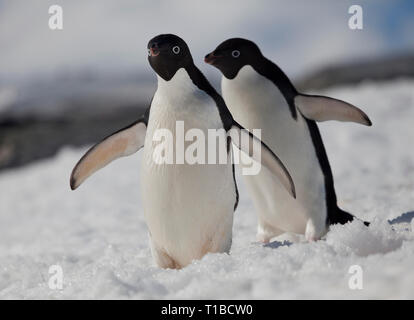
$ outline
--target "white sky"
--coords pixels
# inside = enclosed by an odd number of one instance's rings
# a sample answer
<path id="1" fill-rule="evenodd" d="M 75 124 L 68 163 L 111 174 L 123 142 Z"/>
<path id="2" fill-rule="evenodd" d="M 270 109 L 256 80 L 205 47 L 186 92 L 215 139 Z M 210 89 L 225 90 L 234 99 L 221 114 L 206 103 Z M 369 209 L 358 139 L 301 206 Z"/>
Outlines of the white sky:
<path id="1" fill-rule="evenodd" d="M 51 0 L 24 1 L 20 0 L 0 0 L 0 77 L 29 77 L 47 74 L 86 71 L 113 72 L 139 72 L 146 77 L 152 73 L 147 63 L 146 45 L 149 39 L 160 33 L 175 33 L 186 40 L 192 51 L 196 64 L 204 71 L 213 72 L 211 67 L 203 63 L 203 56 L 225 39 L 237 36 L 251 39 L 259 45 L 266 56 L 277 63 L 291 76 L 301 75 L 324 65 L 364 57 L 378 56 L 407 45 L 411 37 L 412 20 L 403 21 L 405 28 L 400 36 L 401 44 L 390 46 L 389 35 L 384 35 L 382 25 L 389 23 L 380 21 L 383 11 L 390 7 L 392 1 L 372 0 L 358 0 L 364 9 L 364 31 L 353 31 L 348 28 L 348 8 L 354 1 L 305 0 L 287 1 L 250 0 L 246 1 L 190 0 L 160 1 L 116 0 Z M 53 4 L 62 5 L 64 13 L 64 31 L 51 31 L 48 27 L 48 7 Z"/>

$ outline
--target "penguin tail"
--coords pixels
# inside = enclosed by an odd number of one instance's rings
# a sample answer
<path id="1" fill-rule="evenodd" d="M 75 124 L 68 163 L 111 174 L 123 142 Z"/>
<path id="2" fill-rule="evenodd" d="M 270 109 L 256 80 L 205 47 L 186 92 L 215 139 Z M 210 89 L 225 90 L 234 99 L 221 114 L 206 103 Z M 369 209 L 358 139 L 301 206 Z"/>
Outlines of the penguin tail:
<path id="1" fill-rule="evenodd" d="M 334 215 L 330 216 L 329 219 L 329 223 L 330 225 L 335 224 L 344 224 L 359 218 L 357 218 L 351 214 L 343 210 L 338 207 Z M 365 226 L 369 226 L 371 224 L 369 222 L 363 221 L 361 222 L 363 222 Z"/>

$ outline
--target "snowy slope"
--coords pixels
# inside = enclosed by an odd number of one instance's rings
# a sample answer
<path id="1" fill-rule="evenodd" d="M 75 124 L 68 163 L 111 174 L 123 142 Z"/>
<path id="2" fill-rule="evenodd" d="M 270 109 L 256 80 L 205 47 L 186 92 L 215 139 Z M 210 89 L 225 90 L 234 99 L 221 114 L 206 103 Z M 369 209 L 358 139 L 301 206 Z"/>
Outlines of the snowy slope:
<path id="1" fill-rule="evenodd" d="M 63 149 L 56 158 L 0 174 L 0 298 L 179 298 L 254 298 L 414 298 L 414 236 L 410 223 L 414 215 L 414 81 L 400 80 L 381 84 L 366 83 L 358 86 L 332 89 L 324 93 L 351 102 L 363 108 L 370 116 L 374 124 L 372 128 L 336 122 L 320 124 L 335 176 L 338 198 L 342 207 L 360 217 L 373 222 L 369 230 L 359 222 L 333 227 L 325 240 L 314 243 L 302 243 L 274 242 L 266 247 L 255 243 L 256 218 L 251 202 L 239 176 L 241 202 L 235 216 L 234 237 L 231 255 L 211 254 L 180 271 L 159 269 L 154 265 L 148 245 L 146 227 L 141 207 L 139 184 L 139 164 L 141 153 L 119 160 L 95 175 L 75 192 L 70 191 L 68 177 L 73 166 L 85 150 Z M 52 290 L 47 286 L 49 265 L 61 264 L 64 274 L 64 290 Z M 349 290 L 349 266 L 359 264 L 363 271 L 363 290 Z M 386 221 L 393 219 L 393 230 Z"/>

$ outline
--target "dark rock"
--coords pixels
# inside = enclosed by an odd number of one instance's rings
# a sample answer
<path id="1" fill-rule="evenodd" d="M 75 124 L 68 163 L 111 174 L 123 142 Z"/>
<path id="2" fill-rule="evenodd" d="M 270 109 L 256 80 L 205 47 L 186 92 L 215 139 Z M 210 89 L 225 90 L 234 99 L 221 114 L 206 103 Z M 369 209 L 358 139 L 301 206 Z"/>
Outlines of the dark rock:
<path id="1" fill-rule="evenodd" d="M 307 90 L 322 89 L 339 85 L 356 84 L 365 80 L 378 81 L 382 81 L 391 80 L 396 78 L 407 77 L 414 78 L 414 54 L 407 54 L 398 56 L 388 57 L 362 61 L 355 63 L 351 63 L 340 65 L 327 67 L 319 71 L 309 75 L 295 82 L 297 86 L 300 90 Z"/>
<path id="2" fill-rule="evenodd" d="M 0 170 L 24 165 L 34 161 L 53 156 L 64 146 L 83 146 L 97 142 L 113 132 L 131 123 L 139 117 L 145 110 L 144 106 L 136 107 L 123 107 L 121 112 L 115 112 L 91 116 L 76 116 L 75 112 L 69 117 L 59 119 L 41 120 L 34 118 L 3 120 L 0 124 Z"/>

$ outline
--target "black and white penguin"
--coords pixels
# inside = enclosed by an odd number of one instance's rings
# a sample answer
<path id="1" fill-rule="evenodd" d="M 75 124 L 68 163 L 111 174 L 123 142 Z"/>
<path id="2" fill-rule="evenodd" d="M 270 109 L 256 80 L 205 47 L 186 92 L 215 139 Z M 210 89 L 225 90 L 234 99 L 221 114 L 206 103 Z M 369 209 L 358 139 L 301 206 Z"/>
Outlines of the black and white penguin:
<path id="1" fill-rule="evenodd" d="M 115 133 L 93 147 L 82 157 L 73 170 L 70 183 L 72 189 L 76 188 L 89 176 L 115 159 L 132 154 L 144 146 L 141 170 L 142 197 L 153 257 L 158 265 L 163 268 L 181 268 L 202 257 L 209 252 L 229 252 L 232 240 L 233 214 L 237 206 L 238 194 L 234 176 L 230 141 L 246 153 L 251 154 L 255 145 L 262 150 L 259 157 L 252 157 L 266 166 L 276 176 L 293 196 L 295 195 L 293 182 L 285 167 L 268 147 L 234 121 L 222 98 L 215 90 L 195 65 L 187 44 L 178 36 L 166 34 L 155 37 L 148 42 L 149 63 L 158 76 L 158 86 L 149 108 L 143 117 L 130 126 Z M 179 162 L 175 160 L 171 163 L 159 161 L 161 157 L 171 153 L 179 152 L 178 148 L 186 148 L 192 143 L 186 140 L 189 129 L 196 129 L 207 137 L 209 130 L 223 130 L 225 141 L 224 150 L 227 161 L 210 164 Z M 164 153 L 157 153 L 161 132 L 169 132 L 173 138 L 170 144 L 166 143 L 167 134 L 163 141 Z M 177 132 L 177 122 L 184 124 L 185 132 Z M 185 141 L 184 145 L 179 146 L 180 141 Z"/>
<path id="2" fill-rule="evenodd" d="M 276 151 L 291 173 L 296 186 L 297 199 L 287 198 L 279 183 L 269 175 L 266 168 L 257 176 L 244 176 L 258 214 L 258 241 L 267 242 L 272 238 L 286 232 L 304 234 L 307 240 L 317 240 L 326 234 L 329 225 L 339 223 L 343 224 L 353 219 L 352 215 L 340 209 L 337 205 L 333 177 L 320 132 L 316 122 L 329 120 L 350 121 L 369 126 L 371 122 L 365 113 L 351 104 L 332 98 L 299 93 L 286 75 L 276 64 L 264 57 L 255 43 L 246 39 L 234 38 L 223 42 L 212 52 L 205 57 L 205 62 L 214 66 L 222 72 L 222 95 L 233 116 L 248 130 L 262 128 L 262 139 L 272 150 Z"/>

